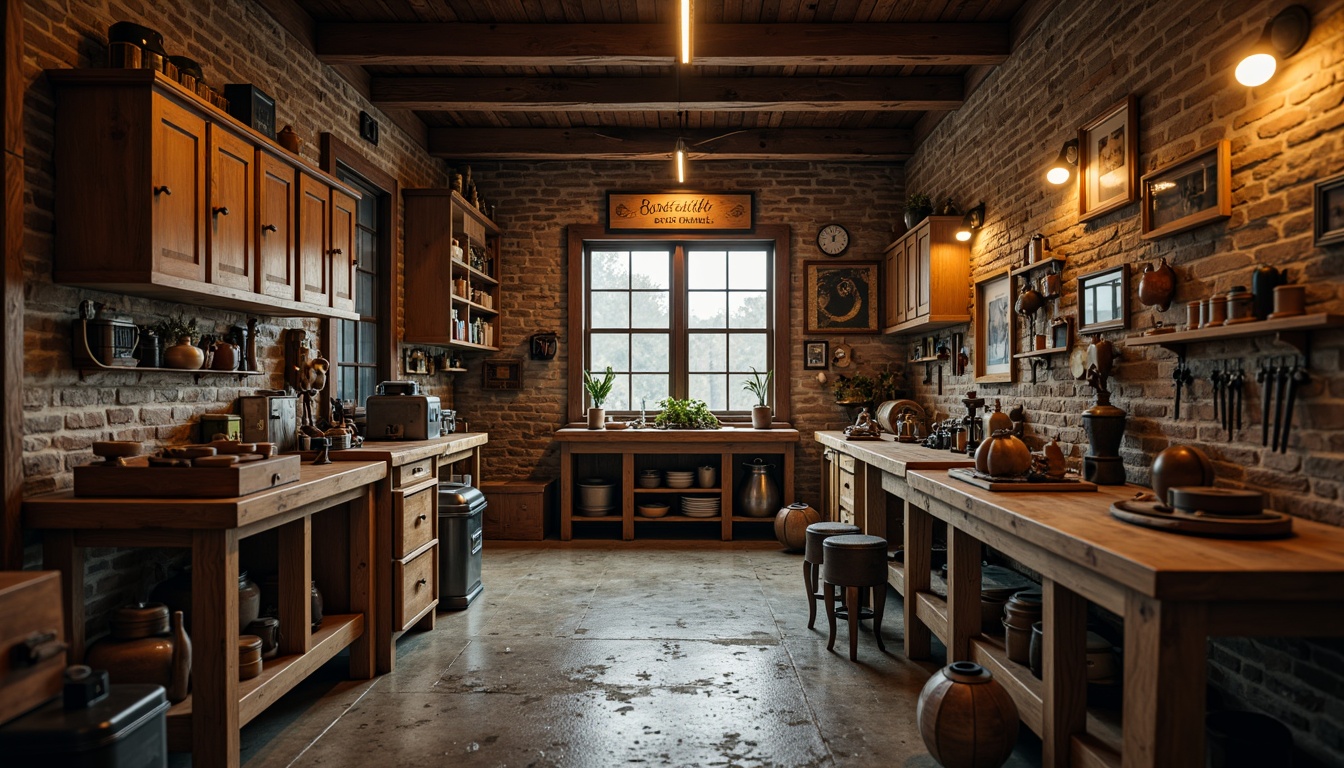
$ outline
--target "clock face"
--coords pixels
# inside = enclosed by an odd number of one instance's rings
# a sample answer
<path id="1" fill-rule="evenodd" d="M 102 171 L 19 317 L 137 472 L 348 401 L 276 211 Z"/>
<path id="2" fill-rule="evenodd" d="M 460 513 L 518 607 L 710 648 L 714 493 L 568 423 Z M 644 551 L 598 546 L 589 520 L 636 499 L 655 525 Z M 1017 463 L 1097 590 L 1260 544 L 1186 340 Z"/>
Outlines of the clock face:
<path id="1" fill-rule="evenodd" d="M 817 245 L 824 254 L 831 256 L 838 256 L 842 254 L 848 249 L 850 242 L 848 231 L 839 224 L 828 224 L 820 229 L 817 236 Z"/>

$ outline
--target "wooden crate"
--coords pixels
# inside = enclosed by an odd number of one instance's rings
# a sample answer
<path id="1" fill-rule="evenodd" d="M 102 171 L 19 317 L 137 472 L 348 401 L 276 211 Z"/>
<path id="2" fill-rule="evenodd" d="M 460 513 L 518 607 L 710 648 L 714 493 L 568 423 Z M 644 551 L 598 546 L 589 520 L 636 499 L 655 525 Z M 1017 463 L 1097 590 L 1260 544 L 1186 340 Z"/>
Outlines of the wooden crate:
<path id="1" fill-rule="evenodd" d="M 60 573 L 56 571 L 0 571 L 0 691 L 0 725 L 60 695 L 66 661 Z M 20 660 L 20 651 L 25 658 L 24 642 L 31 638 L 38 644 L 36 651 L 40 660 L 31 665 Z"/>
<path id="2" fill-rule="evenodd" d="M 488 540 L 516 540 L 537 541 L 542 540 L 554 530 L 556 491 L 557 480 L 512 480 L 514 481 L 484 482 L 480 486 L 487 499 L 488 505 L 484 513 L 484 537 Z"/>

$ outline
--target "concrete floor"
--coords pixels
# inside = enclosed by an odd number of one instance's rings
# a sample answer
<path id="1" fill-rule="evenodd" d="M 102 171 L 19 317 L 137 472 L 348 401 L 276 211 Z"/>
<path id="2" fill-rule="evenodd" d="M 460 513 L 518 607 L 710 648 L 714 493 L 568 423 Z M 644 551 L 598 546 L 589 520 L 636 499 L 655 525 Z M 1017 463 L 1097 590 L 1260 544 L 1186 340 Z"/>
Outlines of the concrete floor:
<path id="1" fill-rule="evenodd" d="M 883 633 L 889 652 L 882 654 L 866 631 L 860 639 L 858 664 L 849 662 L 843 623 L 834 653 L 826 651 L 825 612 L 809 631 L 799 555 L 783 553 L 774 542 L 646 542 L 488 543 L 484 565 L 485 593 L 466 611 L 440 614 L 436 630 L 401 638 L 396 672 L 371 681 L 345 682 L 343 665 L 333 662 L 243 730 L 243 756 L 247 768 L 291 766 L 440 765 L 483 766 L 881 766 L 933 767 L 915 724 L 915 699 L 936 663 L 910 662 L 900 655 L 902 630 L 899 598 L 889 596 Z M 1039 743 L 1025 730 L 1009 767 L 1039 765 Z"/>

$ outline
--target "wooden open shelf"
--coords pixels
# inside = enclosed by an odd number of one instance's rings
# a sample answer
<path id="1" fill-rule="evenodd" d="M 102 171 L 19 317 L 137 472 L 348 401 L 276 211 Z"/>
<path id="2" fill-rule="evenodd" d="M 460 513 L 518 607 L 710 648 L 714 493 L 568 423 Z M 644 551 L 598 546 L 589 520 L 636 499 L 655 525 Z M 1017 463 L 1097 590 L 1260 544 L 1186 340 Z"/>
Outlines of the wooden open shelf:
<path id="1" fill-rule="evenodd" d="M 1014 277 L 1025 275 L 1053 266 L 1057 266 L 1058 270 L 1062 272 L 1066 259 L 1062 257 L 1051 257 L 1033 263 L 1011 269 L 1009 274 Z"/>
<path id="2" fill-rule="evenodd" d="M 499 315 L 498 310 L 478 303 L 467 298 L 454 294 L 452 297 L 452 301 L 457 304 L 468 306 L 475 312 L 483 314 L 494 315 Z"/>
<path id="3" fill-rule="evenodd" d="M 769 523 L 773 525 L 775 520 L 774 516 L 760 517 L 735 516 L 731 517 L 733 522 L 752 523 Z"/>
<path id="4" fill-rule="evenodd" d="M 694 487 L 682 489 L 661 487 L 657 488 L 640 488 L 636 487 L 633 493 L 640 494 L 679 494 L 683 495 L 702 494 L 719 494 L 723 490 L 719 487 L 707 488 Z"/>
<path id="5" fill-rule="evenodd" d="M 1050 348 L 1017 353 L 1013 355 L 1013 359 L 1023 359 L 1049 357 L 1061 354 L 1067 354 L 1070 350 L 1066 347 L 1057 347 L 1055 348 Z"/>
<path id="6" fill-rule="evenodd" d="M 93 365 L 81 364 L 77 367 L 82 378 L 85 374 L 113 371 L 137 373 L 153 373 L 190 374 L 195 376 L 198 382 L 202 375 L 233 376 L 240 378 L 250 376 L 263 375 L 267 372 L 250 370 L 244 371 L 235 370 L 229 371 L 206 369 L 185 369 L 154 367 L 106 366 L 95 361 Z"/>
<path id="7" fill-rule="evenodd" d="M 660 523 L 664 522 L 677 523 L 716 523 L 721 522 L 723 516 L 717 515 L 710 517 L 691 517 L 683 515 L 676 515 L 670 514 L 657 518 L 650 518 L 639 515 L 636 511 L 634 518 L 635 523 Z"/>
<path id="8" fill-rule="evenodd" d="M 453 259 L 453 263 L 454 267 L 465 272 L 474 279 L 494 285 L 499 284 L 497 279 L 471 266 L 465 261 L 457 259 Z M 455 192 L 453 197 L 458 198 Z"/>
<path id="9" fill-rule="evenodd" d="M 1324 313 L 1315 313 L 1283 318 L 1273 319 L 1160 334 L 1131 336 L 1125 339 L 1126 346 L 1161 346 L 1179 355 L 1184 355 L 1186 344 L 1258 337 L 1274 334 L 1279 342 L 1292 346 L 1300 353 L 1309 357 L 1309 336 L 1312 331 L 1334 329 L 1344 327 L 1344 315 Z"/>

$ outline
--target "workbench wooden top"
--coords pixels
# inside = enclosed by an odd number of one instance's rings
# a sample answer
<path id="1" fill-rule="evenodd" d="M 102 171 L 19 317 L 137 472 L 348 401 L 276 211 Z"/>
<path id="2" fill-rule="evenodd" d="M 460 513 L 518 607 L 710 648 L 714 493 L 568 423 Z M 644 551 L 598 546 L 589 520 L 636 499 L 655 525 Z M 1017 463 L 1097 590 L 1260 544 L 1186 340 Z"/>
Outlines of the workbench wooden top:
<path id="1" fill-rule="evenodd" d="M 319 466 L 303 463 L 298 481 L 242 497 L 228 498 L 104 498 L 74 497 L 72 490 L 26 499 L 23 504 L 25 527 L 36 529 L 94 529 L 117 530 L 153 529 L 217 529 L 240 528 L 292 510 L 335 497 L 383 479 L 387 474 L 387 463 L 381 460 L 336 462 Z"/>
<path id="2" fill-rule="evenodd" d="M 816 440 L 822 444 L 881 470 L 903 478 L 909 471 L 923 469 L 939 469 L 974 466 L 974 459 L 963 454 L 923 447 L 917 443 L 899 443 L 891 436 L 883 436 L 879 441 L 848 441 L 842 431 L 820 431 L 815 433 Z"/>
<path id="3" fill-rule="evenodd" d="M 1133 486 L 1101 486 L 1096 493 L 1020 492 L 993 492 L 953 478 L 944 470 L 912 470 L 906 478 L 911 488 L 1018 539 L 1085 567 L 1145 595 L 1166 600 L 1321 600 L 1344 601 L 1344 529 L 1294 517 L 1292 537 L 1272 540 L 1232 540 L 1183 535 L 1144 528 L 1122 522 L 1109 514 L 1110 504 L 1149 489 Z"/>
<path id="4" fill-rule="evenodd" d="M 761 429 L 724 427 L 716 430 L 654 429 L 591 430 L 584 428 L 562 428 L 555 432 L 556 439 L 564 442 L 583 443 L 647 443 L 656 442 L 682 444 L 761 443 L 799 442 L 800 434 L 797 429 Z"/>
<path id="5" fill-rule="evenodd" d="M 455 433 L 445 436 L 419 441 L 366 441 L 362 447 L 342 450 L 334 450 L 329 453 L 334 460 L 344 461 L 359 460 L 378 460 L 387 462 L 392 466 L 400 466 L 427 458 L 447 455 L 486 444 L 488 440 L 488 433 Z"/>

